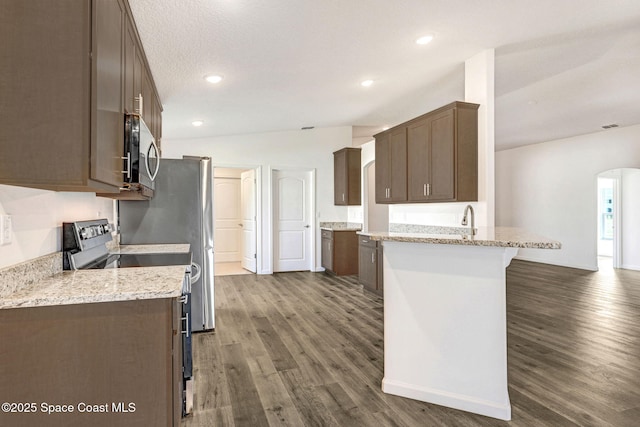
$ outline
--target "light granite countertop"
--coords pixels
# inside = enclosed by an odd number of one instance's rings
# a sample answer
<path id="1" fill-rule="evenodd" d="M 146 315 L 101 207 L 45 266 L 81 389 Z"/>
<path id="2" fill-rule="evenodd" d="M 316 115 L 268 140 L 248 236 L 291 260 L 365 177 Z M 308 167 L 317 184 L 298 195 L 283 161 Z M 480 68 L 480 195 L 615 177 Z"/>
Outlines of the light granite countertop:
<path id="1" fill-rule="evenodd" d="M 561 243 L 535 234 L 522 229 L 509 227 L 481 227 L 477 229 L 477 234 L 472 236 L 467 234 L 438 234 L 416 233 L 384 232 L 360 232 L 357 234 L 368 236 L 372 240 L 417 243 L 482 246 L 548 249 L 561 249 Z"/>
<path id="2" fill-rule="evenodd" d="M 362 229 L 362 224 L 358 223 L 342 222 L 320 222 L 320 230 L 341 231 L 358 231 Z"/>
<path id="3" fill-rule="evenodd" d="M 91 303 L 180 297 L 186 266 L 162 266 L 160 267 L 147 267 L 93 270 L 65 271 L 36 282 L 0 299 L 0 309 Z"/>
<path id="4" fill-rule="evenodd" d="M 62 253 L 56 253 L 0 270 L 0 309 L 119 301 L 179 297 L 181 294 L 186 265 L 150 267 L 137 267 L 101 270 L 97 269 L 72 271 L 62 271 Z M 125 245 L 112 247 L 110 253 L 135 254 L 184 253 L 190 252 L 190 244 L 165 244 L 163 245 Z"/>

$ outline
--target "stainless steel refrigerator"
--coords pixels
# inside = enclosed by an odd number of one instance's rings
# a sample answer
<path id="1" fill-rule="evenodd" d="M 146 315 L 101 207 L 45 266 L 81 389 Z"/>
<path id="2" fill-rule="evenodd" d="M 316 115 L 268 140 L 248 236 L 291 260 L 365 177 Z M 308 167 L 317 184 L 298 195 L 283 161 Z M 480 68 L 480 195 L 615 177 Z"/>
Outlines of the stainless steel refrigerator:
<path id="1" fill-rule="evenodd" d="M 212 167 L 210 158 L 186 157 L 182 159 L 162 159 L 155 183 L 155 193 L 153 199 L 146 201 L 119 201 L 120 242 L 122 245 L 139 244 L 189 243 L 192 251 L 193 262 L 202 268 L 200 277 L 192 283 L 192 331 L 212 330 L 215 326 L 214 299 L 214 287 Z"/>

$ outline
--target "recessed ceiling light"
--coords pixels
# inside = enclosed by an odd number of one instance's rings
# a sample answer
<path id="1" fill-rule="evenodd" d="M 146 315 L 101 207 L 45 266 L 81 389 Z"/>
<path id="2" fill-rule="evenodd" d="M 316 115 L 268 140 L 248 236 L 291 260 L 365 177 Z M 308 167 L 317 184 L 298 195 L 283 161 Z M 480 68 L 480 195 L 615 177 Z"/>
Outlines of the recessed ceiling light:
<path id="1" fill-rule="evenodd" d="M 203 78 L 208 82 L 214 84 L 219 83 L 223 78 L 222 76 L 218 75 L 207 75 Z"/>
<path id="2" fill-rule="evenodd" d="M 361 82 L 361 84 L 363 87 L 367 87 L 371 86 L 374 82 L 375 81 L 368 79 L 370 80 L 365 80 Z"/>
<path id="3" fill-rule="evenodd" d="M 416 43 L 420 45 L 425 45 L 429 43 L 433 40 L 434 36 L 432 35 L 426 35 L 421 37 L 416 40 Z"/>
<path id="4" fill-rule="evenodd" d="M 192 122 L 192 125 L 196 127 L 199 127 L 203 125 L 204 123 L 204 121 L 200 120 L 196 120 Z"/>

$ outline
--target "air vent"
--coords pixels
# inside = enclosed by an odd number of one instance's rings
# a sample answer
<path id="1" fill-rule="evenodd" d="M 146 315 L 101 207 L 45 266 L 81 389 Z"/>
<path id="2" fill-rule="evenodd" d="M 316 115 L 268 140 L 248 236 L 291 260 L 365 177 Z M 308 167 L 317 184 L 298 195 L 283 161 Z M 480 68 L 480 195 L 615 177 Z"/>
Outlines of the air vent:
<path id="1" fill-rule="evenodd" d="M 605 129 L 615 128 L 619 126 L 619 125 L 614 123 L 614 124 L 603 125 L 602 128 Z"/>
<path id="2" fill-rule="evenodd" d="M 314 129 L 314 126 L 305 126 L 307 127 L 302 127 L 301 130 L 309 130 Z"/>

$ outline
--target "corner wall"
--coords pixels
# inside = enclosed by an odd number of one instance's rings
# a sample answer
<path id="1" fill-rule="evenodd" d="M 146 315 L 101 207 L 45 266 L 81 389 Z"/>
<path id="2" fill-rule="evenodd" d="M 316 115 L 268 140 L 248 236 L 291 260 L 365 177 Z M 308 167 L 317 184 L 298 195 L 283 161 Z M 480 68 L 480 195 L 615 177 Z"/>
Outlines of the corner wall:
<path id="1" fill-rule="evenodd" d="M 562 242 L 562 250 L 520 250 L 516 258 L 545 263 L 597 271 L 597 240 L 596 223 L 597 201 L 597 174 L 610 169 L 640 167 L 640 125 L 614 129 L 595 133 L 496 152 L 496 222 L 498 226 L 513 226 L 522 228 Z M 623 241 L 634 237 L 624 234 Z"/>

